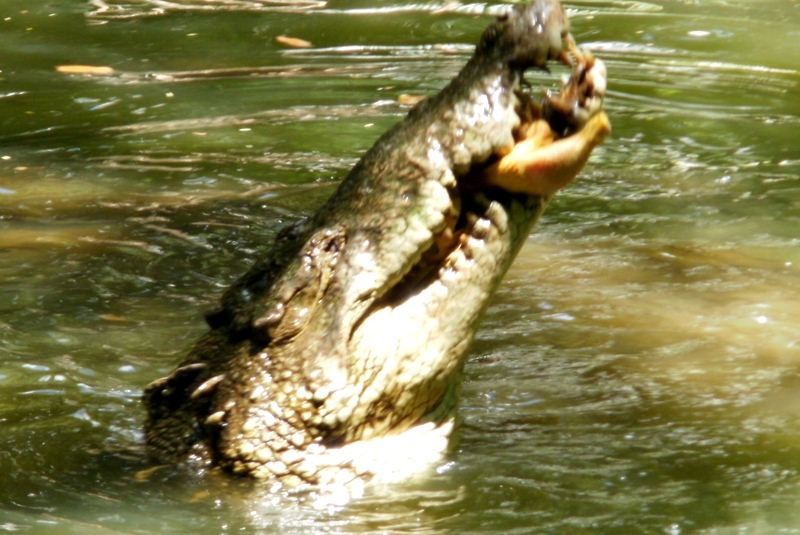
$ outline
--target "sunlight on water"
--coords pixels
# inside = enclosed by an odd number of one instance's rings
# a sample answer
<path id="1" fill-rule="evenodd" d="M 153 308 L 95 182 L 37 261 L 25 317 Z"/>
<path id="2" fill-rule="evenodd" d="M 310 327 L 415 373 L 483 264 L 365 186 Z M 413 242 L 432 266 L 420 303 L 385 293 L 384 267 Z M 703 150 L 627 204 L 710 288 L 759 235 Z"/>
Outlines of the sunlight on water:
<path id="1" fill-rule="evenodd" d="M 344 505 L 316 494 L 285 494 L 216 473 L 191 474 L 176 467 L 151 466 L 143 454 L 141 390 L 169 370 L 203 330 L 202 316 L 229 283 L 266 252 L 277 228 L 318 208 L 365 149 L 409 109 L 402 98 L 433 94 L 461 67 L 489 16 L 508 8 L 501 3 L 236 0 L 92 0 L 64 5 L 12 0 L 0 6 L 5 55 L 0 63 L 0 360 L 0 532 L 84 533 L 769 533 L 800 530 L 800 233 L 800 154 L 796 145 L 800 119 L 800 12 L 796 2 L 728 0 L 703 2 L 584 0 L 568 3 L 576 39 L 604 60 L 610 73 L 607 107 L 615 134 L 595 155 L 581 178 L 556 198 L 505 280 L 484 321 L 465 371 L 459 447 L 449 459 L 403 484 L 372 487 L 363 498 Z M 274 39 L 281 34 L 309 40 L 310 48 L 286 48 Z M 560 73 L 528 75 L 533 87 L 551 87 Z"/>

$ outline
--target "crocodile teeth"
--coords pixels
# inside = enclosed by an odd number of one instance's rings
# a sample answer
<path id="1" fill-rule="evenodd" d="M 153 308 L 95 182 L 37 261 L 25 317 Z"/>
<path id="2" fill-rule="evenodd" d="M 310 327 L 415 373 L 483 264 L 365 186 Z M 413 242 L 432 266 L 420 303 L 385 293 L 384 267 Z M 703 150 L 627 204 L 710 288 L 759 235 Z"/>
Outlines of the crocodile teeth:
<path id="1" fill-rule="evenodd" d="M 489 236 L 492 229 L 492 225 L 490 221 L 484 218 L 478 218 L 472 225 L 471 233 L 474 238 L 478 240 L 486 240 Z"/>
<path id="2" fill-rule="evenodd" d="M 221 423 L 225 417 L 226 413 L 225 411 L 216 411 L 208 416 L 205 421 L 205 425 L 217 425 Z"/>
<path id="3" fill-rule="evenodd" d="M 190 396 L 190 399 L 195 400 L 201 396 L 209 394 L 224 378 L 226 376 L 224 374 L 220 374 L 212 377 L 208 379 L 201 384 L 194 390 Z"/>
<path id="4" fill-rule="evenodd" d="M 189 372 L 196 372 L 208 366 L 204 363 L 192 363 L 175 369 L 171 374 L 157 379 L 148 384 L 145 388 L 146 391 L 158 389 L 166 385 L 170 381 L 182 374 Z"/>

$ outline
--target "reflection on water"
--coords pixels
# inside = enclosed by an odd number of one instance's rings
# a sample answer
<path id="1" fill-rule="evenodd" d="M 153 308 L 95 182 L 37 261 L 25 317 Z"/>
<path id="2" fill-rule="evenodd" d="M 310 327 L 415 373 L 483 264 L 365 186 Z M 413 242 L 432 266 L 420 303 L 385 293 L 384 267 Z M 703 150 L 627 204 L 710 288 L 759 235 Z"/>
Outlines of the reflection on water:
<path id="1" fill-rule="evenodd" d="M 327 3 L 323 0 L 219 0 L 209 1 L 177 0 L 173 1 L 153 0 L 148 1 L 90 0 L 91 10 L 88 14 L 88 18 L 98 20 L 129 19 L 143 17 L 164 15 L 169 13 L 182 11 L 199 12 L 248 11 L 257 12 L 290 12 L 299 13 L 317 8 L 323 8 Z"/>
<path id="2" fill-rule="evenodd" d="M 555 200 L 489 309 L 465 372 L 459 450 L 440 466 L 406 484 L 372 489 L 364 498 L 343 506 L 314 495 L 284 496 L 246 481 L 149 465 L 142 453 L 140 391 L 148 381 L 168 371 L 202 329 L 201 313 L 252 260 L 264 254 L 279 225 L 315 210 L 362 152 L 406 111 L 398 96 L 431 94 L 455 73 L 498 3 L 220 0 L 95 0 L 58 7 L 38 1 L 8 0 L 0 8 L 5 53 L 0 63 L 0 486 L 0 531 L 71 533 L 265 532 L 290 533 L 771 532 L 800 529 L 800 330 L 800 236 L 800 158 L 796 139 L 800 121 L 800 7 L 784 0 L 687 2 L 579 1 L 569 3 L 576 37 L 605 60 L 611 77 L 607 107 L 614 123 L 614 138 L 598 150 L 584 176 Z M 298 36 L 314 43 L 309 49 L 286 49 L 273 40 L 276 35 Z M 93 76 L 55 72 L 56 65 L 106 66 Z M 548 86 L 554 79 L 537 73 L 532 84 Z"/>

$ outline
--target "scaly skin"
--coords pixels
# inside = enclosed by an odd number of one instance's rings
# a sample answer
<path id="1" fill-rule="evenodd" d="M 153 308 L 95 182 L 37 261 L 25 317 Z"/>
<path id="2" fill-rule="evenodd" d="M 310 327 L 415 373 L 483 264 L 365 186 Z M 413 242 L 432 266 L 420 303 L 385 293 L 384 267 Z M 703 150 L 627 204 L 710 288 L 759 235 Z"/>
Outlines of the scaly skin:
<path id="1" fill-rule="evenodd" d="M 402 122 L 383 135 L 355 166 L 330 199 L 312 218 L 279 234 L 271 256 L 254 267 L 223 296 L 221 308 L 208 317 L 211 328 L 172 375 L 155 381 L 146 390 L 148 444 L 159 458 L 193 457 L 239 474 L 279 480 L 289 484 L 341 482 L 375 473 L 375 466 L 365 462 L 363 445 L 419 429 L 439 430 L 446 437 L 451 426 L 463 360 L 480 314 L 553 192 L 576 173 L 608 128 L 580 129 L 590 116 L 606 118 L 599 110 L 576 106 L 586 117 L 553 106 L 541 108 L 522 92 L 522 73 L 529 68 L 545 68 L 548 61 L 563 58 L 569 24 L 558 0 L 537 0 L 530 5 L 517 7 L 487 28 L 467 65 L 443 91 L 417 105 Z M 591 95 L 596 104 L 601 94 L 592 95 L 604 72 L 593 82 L 572 81 L 560 94 L 566 98 Z M 554 132 L 548 125 L 564 120 L 572 131 Z M 529 136 L 536 123 L 547 135 Z M 546 159 L 538 156 L 540 150 L 556 151 Z M 527 137 L 536 141 L 519 150 Z M 578 60 L 575 71 L 589 64 Z"/>

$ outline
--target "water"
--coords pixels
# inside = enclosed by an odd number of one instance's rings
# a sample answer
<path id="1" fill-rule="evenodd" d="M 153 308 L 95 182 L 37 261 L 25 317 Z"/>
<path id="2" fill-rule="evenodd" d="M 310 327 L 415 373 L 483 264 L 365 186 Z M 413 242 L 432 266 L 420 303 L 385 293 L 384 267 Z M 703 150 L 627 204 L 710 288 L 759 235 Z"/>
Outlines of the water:
<path id="1" fill-rule="evenodd" d="M 149 468 L 141 447 L 143 412 L 138 399 L 144 384 L 168 371 L 203 328 L 200 314 L 214 303 L 221 290 L 266 250 L 278 225 L 314 211 L 373 139 L 406 112 L 397 96 L 435 92 L 455 73 L 498 4 L 433 2 L 300 1 L 3 0 L 0 11 L 0 359 L 0 531 L 36 533 L 759 533 L 800 533 L 800 166 L 800 6 L 796 0 L 657 2 L 583 0 L 570 4 L 575 36 L 605 60 L 609 70 L 608 110 L 615 131 L 577 182 L 558 196 L 512 269 L 487 313 L 465 371 L 459 450 L 437 469 L 403 485 L 377 489 L 347 507 L 314 507 L 231 478 Z M 58 73 L 56 65 L 110 66 L 114 73 L 92 76 Z M 277 34 L 309 39 L 312 48 L 290 50 L 275 43 Z"/>

